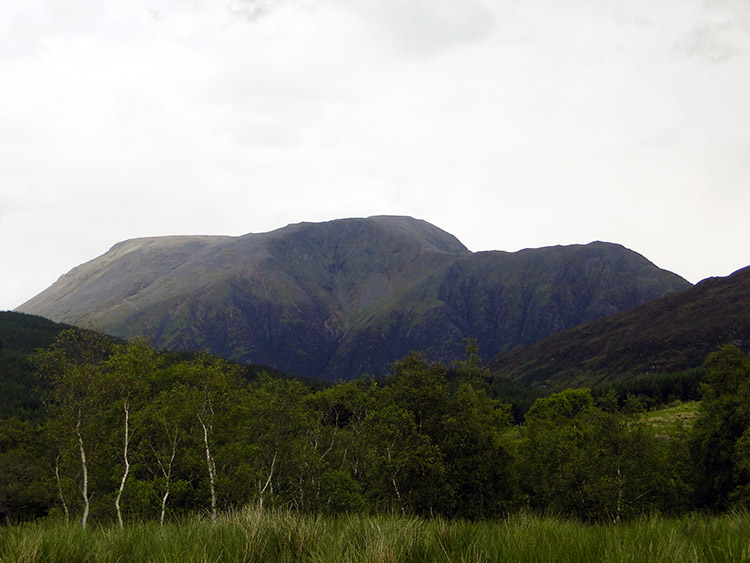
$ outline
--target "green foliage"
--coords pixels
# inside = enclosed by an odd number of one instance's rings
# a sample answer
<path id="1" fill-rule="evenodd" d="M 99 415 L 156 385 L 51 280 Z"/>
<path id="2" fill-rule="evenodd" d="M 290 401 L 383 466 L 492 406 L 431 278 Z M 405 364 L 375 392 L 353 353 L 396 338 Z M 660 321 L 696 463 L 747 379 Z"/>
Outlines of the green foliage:
<path id="1" fill-rule="evenodd" d="M 364 497 L 361 484 L 347 471 L 331 469 L 322 474 L 320 495 L 322 500 L 320 507 L 322 511 L 330 514 L 351 513 L 360 513 L 366 511 L 367 503 Z"/>
<path id="2" fill-rule="evenodd" d="M 637 397 L 645 408 L 654 407 L 660 405 L 666 405 L 675 401 L 697 401 L 700 397 L 700 384 L 704 376 L 704 368 L 697 368 L 680 372 L 642 375 L 626 380 L 610 383 L 592 388 L 593 397 L 599 397 L 611 391 L 615 392 L 620 405 L 624 405 L 629 396 Z"/>
<path id="3" fill-rule="evenodd" d="M 517 488 L 513 467 L 512 456 L 503 436 L 503 430 L 510 426 L 511 417 L 509 405 L 499 403 L 473 387 L 471 381 L 463 382 L 452 398 L 442 421 L 440 445 L 445 460 L 446 478 L 450 486 L 453 500 L 450 513 L 460 517 L 476 519 L 494 516 L 507 512 L 512 506 Z"/>
<path id="4" fill-rule="evenodd" d="M 746 459 L 750 416 L 750 359 L 734 345 L 727 345 L 708 356 L 704 366 L 706 373 L 703 384 L 700 415 L 694 425 L 690 440 L 695 470 L 696 499 L 699 505 L 725 509 L 735 500 L 746 503 L 750 475 Z"/>
<path id="5" fill-rule="evenodd" d="M 33 423 L 10 419 L 0 420 L 0 520 L 8 524 L 45 516 L 53 499 L 52 484 L 47 474 L 46 467 L 39 461 L 44 458 L 45 445 L 42 432 L 39 426 Z"/>
<path id="6" fill-rule="evenodd" d="M 515 424 L 522 424 L 526 413 L 531 407 L 537 399 L 548 396 L 550 391 L 530 384 L 512 380 L 498 376 L 491 376 L 490 383 L 490 393 L 493 398 L 502 403 L 506 403 L 511 405 L 513 420 Z"/>
<path id="7" fill-rule="evenodd" d="M 362 436 L 364 440 L 362 447 L 367 447 L 366 493 L 376 508 L 427 514 L 443 508 L 437 504 L 445 497 L 447 485 L 445 481 L 445 471 L 441 452 L 428 435 L 420 432 L 412 413 L 395 403 L 377 409 L 367 418 Z"/>
<path id="8" fill-rule="evenodd" d="M 51 514 L 84 524 L 90 518 L 99 523 L 155 520 L 163 525 L 200 512 L 218 522 L 226 511 L 292 509 L 300 514 L 387 513 L 482 520 L 515 513 L 523 507 L 591 521 L 627 521 L 649 512 L 680 512 L 697 505 L 714 508 L 746 503 L 750 493 L 750 361 L 737 349 L 725 348 L 706 361 L 701 414 L 692 429 L 675 421 L 656 423 L 639 395 L 620 397 L 614 388 L 596 398 L 588 389 L 572 389 L 537 399 L 526 414 L 526 425 L 515 428 L 512 407 L 497 400 L 475 344 L 467 341 L 466 359 L 448 368 L 413 352 L 394 364 L 392 374 L 381 382 L 361 380 L 315 389 L 297 380 L 260 374 L 249 379 L 241 367 L 205 354 L 182 356 L 159 354 L 143 341 L 120 343 L 89 331 L 63 331 L 49 347 L 33 355 L 40 380 L 48 383 L 48 418 L 42 425 L 10 419 L 0 420 L 0 517 L 11 523 Z"/>
<path id="9" fill-rule="evenodd" d="M 596 405 L 588 389 L 564 390 L 545 399 L 539 399 L 528 413 L 521 462 L 524 488 L 533 506 L 588 520 L 608 519 L 616 521 L 657 509 L 669 509 L 677 499 L 677 478 L 670 471 L 666 453 L 660 448 L 652 428 L 612 408 L 608 410 Z"/>

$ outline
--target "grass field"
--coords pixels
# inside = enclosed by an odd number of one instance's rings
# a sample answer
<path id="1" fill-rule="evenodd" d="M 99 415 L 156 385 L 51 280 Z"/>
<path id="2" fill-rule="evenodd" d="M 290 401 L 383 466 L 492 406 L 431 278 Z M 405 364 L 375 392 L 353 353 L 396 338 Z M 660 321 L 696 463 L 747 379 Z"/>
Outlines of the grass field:
<path id="1" fill-rule="evenodd" d="M 672 406 L 650 411 L 642 415 L 644 420 L 654 427 L 657 432 L 668 435 L 679 429 L 689 428 L 698 416 L 699 412 L 699 402 L 693 401 L 689 402 L 680 402 Z"/>
<path id="2" fill-rule="evenodd" d="M 221 561 L 266 562 L 483 562 L 506 561 L 533 562 L 673 562 L 750 561 L 750 514 L 737 513 L 720 516 L 690 515 L 672 519 L 658 516 L 647 517 L 619 525 L 588 525 L 564 519 L 517 514 L 506 519 L 489 522 L 443 521 L 394 516 L 350 516 L 330 518 L 298 515 L 287 512 L 264 512 L 245 510 L 214 522 L 198 517 L 160 527 L 156 522 L 128 524 L 122 530 L 114 525 L 92 526 L 85 530 L 75 525 L 52 522 L 0 528 L 0 560 L 4 562 L 123 562 L 138 561 L 217 562 Z"/>

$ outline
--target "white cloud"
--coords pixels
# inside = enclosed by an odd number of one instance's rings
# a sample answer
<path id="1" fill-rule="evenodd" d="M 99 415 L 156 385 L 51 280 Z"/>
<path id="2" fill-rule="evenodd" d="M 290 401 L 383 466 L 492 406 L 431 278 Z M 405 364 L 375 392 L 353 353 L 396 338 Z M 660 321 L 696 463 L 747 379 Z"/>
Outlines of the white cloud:
<path id="1" fill-rule="evenodd" d="M 495 26 L 495 18 L 490 7 L 484 2 L 469 0 L 412 0 L 408 2 L 396 0 L 361 0 L 352 3 L 342 2 L 341 5 L 352 10 L 372 26 L 374 35 L 392 40 L 396 47 L 410 54 L 422 56 L 435 54 L 458 46 L 477 43 L 487 38 Z"/>
<path id="2" fill-rule="evenodd" d="M 726 274 L 745 263 L 742 244 L 749 167 L 750 13 L 744 1 L 572 0 L 563 4 L 540 0 L 408 0 L 112 0 L 9 0 L 0 6 L 0 155 L 0 256 L 9 271 L 0 287 L 0 307 L 15 307 L 72 267 L 95 256 L 123 238 L 156 234 L 258 232 L 298 221 L 388 213 L 411 214 L 428 220 L 456 235 L 472 249 L 506 249 L 604 239 L 621 242 L 694 281 L 709 274 Z"/>

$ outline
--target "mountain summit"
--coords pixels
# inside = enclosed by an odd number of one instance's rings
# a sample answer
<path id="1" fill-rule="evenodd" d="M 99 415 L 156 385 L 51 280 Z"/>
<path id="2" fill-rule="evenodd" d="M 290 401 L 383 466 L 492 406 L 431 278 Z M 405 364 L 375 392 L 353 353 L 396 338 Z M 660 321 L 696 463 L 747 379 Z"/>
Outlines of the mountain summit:
<path id="1" fill-rule="evenodd" d="M 74 269 L 17 310 L 57 321 L 101 330 L 121 337 L 144 336 L 160 348 L 205 350 L 242 362 L 269 365 L 290 373 L 328 379 L 347 379 L 367 373 L 378 375 L 411 350 L 421 350 L 431 359 L 451 361 L 461 356 L 463 337 L 476 338 L 485 359 L 521 345 L 532 344 L 555 332 L 625 310 L 691 285 L 676 275 L 658 268 L 643 257 L 619 245 L 599 242 L 510 252 L 470 252 L 456 237 L 428 223 L 408 217 L 379 216 L 370 218 L 294 224 L 271 232 L 239 236 L 178 236 L 135 239 L 119 243 L 103 255 Z"/>

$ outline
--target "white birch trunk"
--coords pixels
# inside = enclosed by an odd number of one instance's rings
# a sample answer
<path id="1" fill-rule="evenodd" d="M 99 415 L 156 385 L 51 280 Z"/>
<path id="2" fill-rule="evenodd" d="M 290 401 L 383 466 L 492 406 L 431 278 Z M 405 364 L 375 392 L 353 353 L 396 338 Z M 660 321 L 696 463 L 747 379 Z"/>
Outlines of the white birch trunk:
<path id="1" fill-rule="evenodd" d="M 76 426 L 76 437 L 78 442 L 81 461 L 82 473 L 81 493 L 84 507 L 81 522 L 82 528 L 86 528 L 90 507 L 88 489 L 88 471 L 86 458 L 84 444 L 80 430 L 81 420 L 81 415 L 79 410 Z"/>
<path id="2" fill-rule="evenodd" d="M 159 464 L 165 479 L 165 490 L 161 500 L 160 519 L 160 526 L 163 526 L 165 515 L 167 501 L 170 494 L 172 468 L 176 454 L 177 440 L 176 438 L 170 442 L 172 447 L 170 459 L 166 469 L 159 459 Z"/>
<path id="3" fill-rule="evenodd" d="M 123 449 L 124 467 L 124 471 L 115 501 L 115 504 L 118 521 L 120 528 L 124 528 L 124 525 L 121 512 L 120 503 L 124 488 L 129 472 L 130 467 L 128 454 L 129 442 L 129 405 L 126 399 L 123 405 L 125 418 L 124 419 L 124 445 Z"/>
<path id="4" fill-rule="evenodd" d="M 166 505 L 170 492 L 170 485 L 169 480 L 166 485 L 164 494 L 161 500 L 160 517 L 159 522 L 160 520 L 160 527 L 163 527 L 165 517 Z"/>
<path id="5" fill-rule="evenodd" d="M 211 453 L 209 443 L 209 430 L 203 419 L 200 415 L 198 418 L 203 430 L 205 451 L 206 456 L 211 498 L 211 517 L 214 522 L 217 518 L 217 503 L 215 489 L 215 476 L 216 472 L 214 459 Z"/>
<path id="6" fill-rule="evenodd" d="M 391 471 L 391 481 L 399 503 L 399 505 L 403 511 L 401 500 L 401 495 L 396 481 L 397 471 Z M 389 467 L 392 466 L 392 450 L 395 445 L 395 439 L 388 448 L 387 451 L 387 458 L 389 463 Z"/>
<path id="7" fill-rule="evenodd" d="M 263 508 L 263 504 L 265 491 L 266 491 L 271 483 L 274 471 L 275 462 L 277 458 L 277 449 L 274 454 L 268 476 L 265 483 L 261 489 L 259 482 L 259 493 L 260 491 L 259 500 L 259 507 L 261 511 Z"/>
<path id="8" fill-rule="evenodd" d="M 65 516 L 66 525 L 69 521 L 69 511 L 64 495 L 62 487 L 59 469 L 59 464 L 60 454 L 58 453 L 55 463 L 55 473 L 56 481 L 58 492 L 63 508 Z"/>

